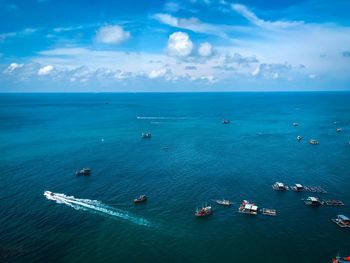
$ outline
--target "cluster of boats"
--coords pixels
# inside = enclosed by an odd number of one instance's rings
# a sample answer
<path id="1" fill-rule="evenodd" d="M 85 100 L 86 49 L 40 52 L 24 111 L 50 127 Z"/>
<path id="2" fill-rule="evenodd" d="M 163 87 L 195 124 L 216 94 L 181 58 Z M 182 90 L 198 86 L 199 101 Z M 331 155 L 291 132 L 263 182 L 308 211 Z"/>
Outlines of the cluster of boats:
<path id="1" fill-rule="evenodd" d="M 309 142 L 311 145 L 318 145 L 319 143 L 319 141 L 315 139 L 310 139 Z M 298 135 L 296 139 L 297 139 L 298 143 L 299 142 L 305 138 L 303 137 L 299 135 Z M 336 128 L 336 132 L 340 133 L 341 131 L 342 133 L 342 128 Z M 299 127 L 299 123 L 295 122 L 294 121 L 293 126 L 297 127 L 298 125 Z M 336 122 L 333 124 L 337 124 Z M 349 143 L 350 145 L 350 140 Z"/>
<path id="2" fill-rule="evenodd" d="M 260 210 L 259 210 L 258 206 L 253 203 L 246 200 L 244 200 L 241 204 L 238 209 L 238 212 L 241 213 L 253 215 L 258 215 L 259 211 L 260 212 L 264 215 L 274 216 L 278 215 L 275 209 L 264 208 Z M 208 216 L 213 214 L 213 210 L 211 206 L 209 205 L 205 205 L 200 208 L 201 209 L 196 209 L 195 214 L 195 216 L 200 217 Z M 220 200 L 214 200 L 217 204 L 226 206 L 230 206 L 234 203 L 232 202 L 224 199 Z"/>
<path id="3" fill-rule="evenodd" d="M 287 186 L 280 182 L 276 182 L 276 183 L 272 185 L 272 188 L 277 191 L 285 191 L 290 189 L 295 191 L 297 192 L 306 191 L 318 193 L 328 193 L 321 187 L 307 187 L 300 184 L 296 184 L 293 186 Z M 316 207 L 324 205 L 331 206 L 343 206 L 344 204 L 341 200 L 329 199 L 323 199 L 323 200 L 318 197 L 312 196 L 310 196 L 305 199 L 302 199 L 302 200 L 306 206 L 312 206 Z M 337 219 L 330 219 L 340 227 L 350 227 L 350 219 L 344 215 L 337 215 Z"/>
<path id="4" fill-rule="evenodd" d="M 288 186 L 281 182 L 276 182 L 276 183 L 272 185 L 272 188 L 277 191 L 285 191 L 292 190 L 298 192 L 302 192 L 302 191 L 306 192 L 319 193 L 325 194 L 328 192 L 319 186 L 305 186 L 298 183 L 293 185 L 294 186 Z"/>

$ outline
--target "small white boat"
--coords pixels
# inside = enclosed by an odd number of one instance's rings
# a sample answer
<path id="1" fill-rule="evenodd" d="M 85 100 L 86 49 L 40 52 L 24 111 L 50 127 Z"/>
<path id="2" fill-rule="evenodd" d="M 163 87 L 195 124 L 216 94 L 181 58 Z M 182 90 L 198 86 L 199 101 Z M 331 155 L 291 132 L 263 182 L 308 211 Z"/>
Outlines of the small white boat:
<path id="1" fill-rule="evenodd" d="M 312 139 L 308 142 L 313 145 L 318 145 L 319 143 L 317 140 L 313 139 Z"/>
<path id="2" fill-rule="evenodd" d="M 222 200 L 216 199 L 218 200 L 214 200 L 217 204 L 227 206 L 229 206 L 233 204 L 231 201 L 224 199 L 220 199 Z"/>

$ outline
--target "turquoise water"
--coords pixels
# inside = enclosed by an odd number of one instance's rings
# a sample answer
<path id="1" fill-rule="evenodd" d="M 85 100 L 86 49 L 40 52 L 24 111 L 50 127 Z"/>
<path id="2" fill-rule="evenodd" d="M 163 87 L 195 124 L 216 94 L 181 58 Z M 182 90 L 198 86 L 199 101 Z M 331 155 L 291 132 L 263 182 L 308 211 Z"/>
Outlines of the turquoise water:
<path id="1" fill-rule="evenodd" d="M 9 262 L 245 262 L 327 263 L 336 254 L 350 254 L 350 232 L 335 225 L 329 220 L 340 213 L 350 216 L 350 93 L 280 93 L 115 94 L 0 94 L 0 261 Z M 341 207 L 307 208 L 300 199 L 312 194 L 273 191 L 271 185 L 276 181 L 282 181 L 289 185 L 300 183 L 307 185 L 320 185 L 329 192 L 323 198 L 340 199 L 348 205 Z M 278 216 L 274 217 L 242 215 L 236 211 L 243 198 L 253 201 L 262 207 L 277 208 Z M 229 208 L 213 205 L 214 213 L 211 217 L 200 219 L 194 217 L 195 208 L 212 199 L 225 197 L 237 203 Z M 88 205 L 58 203 L 43 196 L 45 190 L 64 194 L 74 200 Z M 91 177 L 75 177 L 75 169 L 90 166 L 93 170 Z M 146 204 L 134 206 L 131 200 L 142 193 L 150 196 Z M 142 131 L 151 131 L 153 136 L 151 140 L 140 140 Z M 311 146 L 307 142 L 311 137 L 320 141 L 319 146 Z M 297 135 L 305 136 L 305 140 L 299 143 L 295 140 Z M 220 124 L 224 118 L 232 120 L 230 125 Z M 293 127 L 292 122 L 300 122 L 300 127 Z M 338 127 L 344 129 L 340 134 L 334 130 Z"/>

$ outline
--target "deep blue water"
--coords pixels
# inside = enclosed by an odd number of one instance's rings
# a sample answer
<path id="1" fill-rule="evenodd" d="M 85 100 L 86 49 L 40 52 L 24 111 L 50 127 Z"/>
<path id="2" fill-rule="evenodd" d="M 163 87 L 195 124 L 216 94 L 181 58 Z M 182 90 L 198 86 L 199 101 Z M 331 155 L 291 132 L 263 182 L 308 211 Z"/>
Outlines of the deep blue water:
<path id="1" fill-rule="evenodd" d="M 337 254 L 350 254 L 350 230 L 337 227 L 330 219 L 341 213 L 350 216 L 350 93 L 206 93 L 153 94 L 0 94 L 0 262 L 243 262 L 326 263 Z M 289 192 L 282 193 L 273 191 L 271 186 L 276 180 L 290 185 L 297 183 L 323 186 L 328 192 L 323 198 L 340 199 L 348 205 L 342 207 L 306 208 L 301 199 L 313 194 Z M 87 209 L 78 209 L 46 199 L 42 194 L 45 190 L 85 199 L 97 200 L 116 209 L 123 215 L 127 213 L 135 220 L 128 220 Z M 236 211 L 242 199 L 249 199 L 262 207 L 277 208 L 278 217 L 242 215 Z M 213 205 L 214 215 L 200 220 L 194 217 L 195 207 L 222 196 L 237 203 L 229 208 Z M 93 173 L 90 177 L 75 177 L 75 169 L 91 166 Z M 131 200 L 140 194 L 146 194 L 150 197 L 146 204 L 134 206 Z M 140 137 L 142 131 L 152 131 L 153 138 L 143 141 Z M 321 143 L 315 147 L 306 142 L 312 137 Z M 137 220 L 142 218 L 149 221 L 147 226 L 137 224 Z M 295 140 L 297 135 L 305 136 L 305 140 L 299 143 Z M 221 122 L 226 117 L 232 123 L 224 126 Z M 293 127 L 292 122 L 300 122 L 300 127 Z M 335 131 L 337 127 L 344 129 L 340 134 Z"/>

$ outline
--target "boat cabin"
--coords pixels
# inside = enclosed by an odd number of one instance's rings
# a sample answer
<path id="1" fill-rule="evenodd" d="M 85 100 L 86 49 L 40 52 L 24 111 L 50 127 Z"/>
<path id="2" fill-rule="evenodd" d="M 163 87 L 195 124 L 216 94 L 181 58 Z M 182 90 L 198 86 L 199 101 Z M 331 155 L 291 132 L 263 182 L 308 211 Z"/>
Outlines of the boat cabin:
<path id="1" fill-rule="evenodd" d="M 256 205 L 245 200 L 244 202 L 243 200 L 243 202 L 239 208 L 239 212 L 248 214 L 257 215 L 258 213 L 258 206 L 256 206 Z"/>
<path id="2" fill-rule="evenodd" d="M 295 184 L 295 187 L 296 191 L 301 191 L 305 188 L 300 184 Z"/>
<path id="3" fill-rule="evenodd" d="M 284 184 L 280 182 L 276 182 L 273 186 L 273 189 L 276 190 L 281 190 L 279 191 L 287 190 L 287 188 Z"/>
<path id="4" fill-rule="evenodd" d="M 322 203 L 320 199 L 316 197 L 309 197 L 304 201 L 306 205 L 314 206 L 318 206 L 323 204 Z"/>

